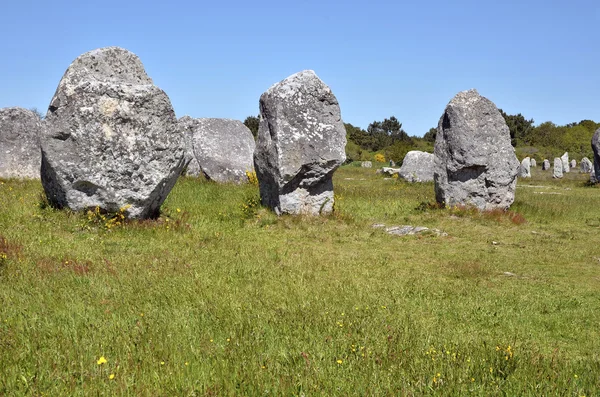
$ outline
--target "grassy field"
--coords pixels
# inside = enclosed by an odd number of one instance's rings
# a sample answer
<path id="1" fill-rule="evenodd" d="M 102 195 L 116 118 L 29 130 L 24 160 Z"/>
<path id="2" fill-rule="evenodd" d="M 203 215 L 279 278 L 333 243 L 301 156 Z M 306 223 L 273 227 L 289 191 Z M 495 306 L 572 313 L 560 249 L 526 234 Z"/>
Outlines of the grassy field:
<path id="1" fill-rule="evenodd" d="M 596 396 L 600 391 L 600 188 L 585 185 L 585 176 L 571 172 L 562 180 L 551 180 L 549 171 L 533 170 L 533 179 L 519 182 L 513 212 L 482 214 L 466 210 L 434 209 L 433 184 L 409 184 L 375 175 L 374 170 L 345 165 L 335 175 L 336 213 L 328 218 L 278 217 L 258 206 L 257 186 L 223 186 L 186 178 L 180 180 L 163 206 L 160 220 L 121 224 L 120 219 L 54 210 L 44 205 L 39 181 L 1 181 L 0 190 L 0 395 L 280 396 L 285 395 L 456 396 Z M 428 226 L 449 234 L 396 237 L 373 228 L 371 224 Z"/>

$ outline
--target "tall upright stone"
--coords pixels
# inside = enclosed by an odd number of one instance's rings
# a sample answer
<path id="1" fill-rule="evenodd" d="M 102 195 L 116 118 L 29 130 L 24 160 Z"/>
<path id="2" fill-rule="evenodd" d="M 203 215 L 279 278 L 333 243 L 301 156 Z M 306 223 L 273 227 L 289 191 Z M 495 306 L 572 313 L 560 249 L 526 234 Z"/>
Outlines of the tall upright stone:
<path id="1" fill-rule="evenodd" d="M 42 121 L 33 111 L 18 107 L 0 108 L 0 178 L 16 178 L 39 179 L 41 160 L 39 139 L 42 129 Z"/>
<path id="2" fill-rule="evenodd" d="M 565 173 L 569 173 L 570 171 L 569 156 L 568 152 L 565 152 L 562 157 L 561 155 L 562 168 L 562 172 Z"/>
<path id="3" fill-rule="evenodd" d="M 520 170 L 519 177 L 524 178 L 531 178 L 531 174 L 530 169 L 531 166 L 529 157 L 525 157 L 522 161 L 520 166 Z"/>
<path id="4" fill-rule="evenodd" d="M 255 148 L 255 142 L 251 131 L 239 120 L 213 118 L 193 118 L 186 116 L 179 120 L 186 136 L 191 137 L 193 150 L 193 158 L 197 163 L 202 174 L 208 179 L 220 183 L 248 183 L 248 173 L 254 173 L 253 155 Z"/>
<path id="5" fill-rule="evenodd" d="M 409 182 L 433 182 L 434 154 L 420 151 L 409 151 L 404 158 L 399 172 L 399 176 Z"/>
<path id="6" fill-rule="evenodd" d="M 580 173 L 588 173 L 588 174 L 592 171 L 593 167 L 593 165 L 591 161 L 586 157 L 583 157 L 580 163 Z"/>
<path id="7" fill-rule="evenodd" d="M 123 209 L 129 218 L 148 218 L 157 216 L 161 205 L 174 185 L 185 164 L 183 135 L 180 130 L 169 98 L 162 90 L 155 86 L 136 55 L 120 47 L 108 47 L 91 51 L 78 57 L 67 69 L 50 103 L 41 140 L 42 156 L 41 174 L 43 186 L 50 204 L 59 208 L 68 207 L 74 211 L 97 207 L 111 212 Z"/>
<path id="8" fill-rule="evenodd" d="M 345 160 L 346 133 L 341 117 L 338 101 L 328 86 L 321 81 L 313 71 L 309 70 L 297 73 L 270 87 L 260 98 L 260 124 L 254 159 L 262 203 L 271 208 L 278 214 L 308 214 L 313 215 L 332 213 L 334 201 L 332 176 L 334 172 Z"/>
<path id="9" fill-rule="evenodd" d="M 549 170 L 550 168 L 550 163 L 548 159 L 544 159 L 543 162 L 542 166 L 542 170 Z"/>
<path id="10" fill-rule="evenodd" d="M 561 158 L 555 158 L 554 161 L 553 178 L 558 178 L 558 179 L 563 177 L 563 162 Z"/>
<path id="11" fill-rule="evenodd" d="M 577 164 L 576 160 L 574 159 L 573 158 L 570 162 L 570 168 L 576 168 Z"/>
<path id="12" fill-rule="evenodd" d="M 591 143 L 592 148 L 593 152 L 593 164 L 595 179 L 598 175 L 600 178 L 600 128 L 595 131 L 595 132 L 592 138 Z"/>
<path id="13" fill-rule="evenodd" d="M 513 203 L 519 165 L 514 149 L 511 144 L 509 129 L 503 117 L 494 104 L 475 90 L 459 92 L 448 104 L 439 122 L 435 145 L 434 174 L 436 200 L 447 205 L 472 205 L 482 210 L 501 208 L 506 209 Z"/>
<path id="14" fill-rule="evenodd" d="M 533 158 L 531 158 L 530 161 L 530 166 L 533 167 L 537 167 L 537 163 L 535 159 Z"/>

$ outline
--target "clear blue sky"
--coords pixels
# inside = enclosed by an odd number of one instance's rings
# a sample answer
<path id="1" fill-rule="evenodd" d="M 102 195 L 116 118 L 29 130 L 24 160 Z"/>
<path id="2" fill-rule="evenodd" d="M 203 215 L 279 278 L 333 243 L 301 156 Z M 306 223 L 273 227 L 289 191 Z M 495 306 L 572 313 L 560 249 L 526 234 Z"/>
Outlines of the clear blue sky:
<path id="1" fill-rule="evenodd" d="M 21 1 L 3 1 L 0 13 L 0 107 L 16 106 L 40 108 L 44 113 L 64 71 L 77 56 L 87 51 L 104 46 L 120 46 L 138 54 L 154 82 L 168 94 L 178 116 L 240 118 L 258 114 L 259 96 L 273 84 L 298 71 L 312 68 L 339 99 L 343 120 L 364 128 L 371 122 L 395 115 L 409 134 L 420 136 L 436 124 L 447 102 L 459 91 L 474 88 L 509 113 L 522 113 L 538 123 L 549 120 L 559 124 L 586 119 L 600 120 L 600 0 L 416 1 L 329 1 L 325 0 L 209 1 Z"/>

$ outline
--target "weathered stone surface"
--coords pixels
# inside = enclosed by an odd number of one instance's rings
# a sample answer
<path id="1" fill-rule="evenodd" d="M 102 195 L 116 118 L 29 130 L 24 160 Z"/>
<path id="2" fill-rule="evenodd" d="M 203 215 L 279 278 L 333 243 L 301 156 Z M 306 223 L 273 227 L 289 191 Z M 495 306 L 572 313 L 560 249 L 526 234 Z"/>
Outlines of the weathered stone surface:
<path id="1" fill-rule="evenodd" d="M 532 160 L 528 157 L 525 157 L 522 161 L 519 170 L 519 177 L 524 178 L 531 178 L 530 168 L 531 166 L 530 160 Z"/>
<path id="2" fill-rule="evenodd" d="M 429 182 L 433 181 L 434 154 L 420 151 L 409 151 L 404 158 L 399 173 L 400 177 L 410 182 Z"/>
<path id="3" fill-rule="evenodd" d="M 545 159 L 544 159 L 542 167 L 542 170 L 549 170 L 550 168 L 550 164 L 549 160 Z"/>
<path id="4" fill-rule="evenodd" d="M 18 107 L 0 108 L 0 178 L 25 178 L 40 179 L 40 174 L 41 156 L 39 139 L 42 129 L 42 122 L 38 116 L 30 110 Z"/>
<path id="5" fill-rule="evenodd" d="M 361 163 L 361 167 L 364 168 L 372 168 L 372 162 L 370 161 L 364 161 Z"/>
<path id="6" fill-rule="evenodd" d="M 568 152 L 565 152 L 562 157 L 561 155 L 562 167 L 562 172 L 565 173 L 569 173 L 570 171 L 569 156 Z"/>
<path id="7" fill-rule="evenodd" d="M 510 132 L 501 114 L 491 101 L 479 95 L 475 89 L 458 93 L 448 104 L 439 122 L 435 145 L 434 174 L 436 201 L 452 206 L 457 205 L 473 205 L 482 210 L 501 208 L 506 209 L 513 203 L 519 164 L 510 140 Z"/>
<path id="8" fill-rule="evenodd" d="M 531 158 L 530 161 L 530 166 L 533 167 L 537 167 L 537 163 L 535 159 L 533 158 Z"/>
<path id="9" fill-rule="evenodd" d="M 589 173 L 592 171 L 593 167 L 593 165 L 591 161 L 586 157 L 585 157 L 581 160 L 580 165 L 580 173 Z"/>
<path id="10" fill-rule="evenodd" d="M 576 168 L 577 164 L 576 160 L 574 159 L 573 158 L 570 162 L 570 168 Z"/>
<path id="11" fill-rule="evenodd" d="M 389 176 L 393 176 L 394 174 L 398 174 L 400 173 L 400 169 L 396 168 L 386 167 L 382 167 L 381 169 L 381 173 L 382 173 Z"/>
<path id="12" fill-rule="evenodd" d="M 594 183 L 598 183 L 596 176 L 595 168 L 592 168 L 592 171 L 590 173 L 590 182 L 596 184 Z"/>
<path id="13" fill-rule="evenodd" d="M 186 165 L 182 173 L 184 175 L 193 177 L 197 177 L 201 175 L 201 169 L 199 164 L 194 154 L 193 149 L 193 129 L 187 127 L 186 123 L 190 117 L 188 116 L 183 116 L 178 121 L 180 128 L 184 135 L 185 149 L 185 161 Z"/>
<path id="14" fill-rule="evenodd" d="M 554 165 L 553 178 L 562 178 L 563 176 L 563 161 L 560 159 L 562 158 L 555 158 L 554 161 Z"/>
<path id="15" fill-rule="evenodd" d="M 110 212 L 125 208 L 127 216 L 133 218 L 157 217 L 161 205 L 174 185 L 184 166 L 184 140 L 168 96 L 152 83 L 138 57 L 129 51 L 114 46 L 91 51 L 80 56 L 67 69 L 50 103 L 41 140 L 42 154 L 41 178 L 49 203 L 58 208 L 66 207 L 76 210 L 98 207 Z"/>
<path id="16" fill-rule="evenodd" d="M 600 175 L 600 128 L 595 131 L 595 132 L 592 138 L 591 144 L 593 152 L 594 157 L 593 158 L 593 163 L 594 175 Z M 592 182 L 595 183 L 597 182 Z"/>
<path id="17" fill-rule="evenodd" d="M 332 213 L 334 201 L 332 176 L 334 172 L 345 160 L 346 133 L 341 117 L 338 101 L 328 86 L 321 81 L 314 72 L 309 70 L 297 73 L 276 84 L 263 93 L 260 99 L 261 118 L 256 149 L 254 156 L 255 167 L 258 178 L 262 203 L 279 213 L 318 215 Z"/>
<path id="18" fill-rule="evenodd" d="M 396 167 L 396 163 L 392 160 L 390 158 L 389 163 L 389 167 Z"/>
<path id="19" fill-rule="evenodd" d="M 186 136 L 191 137 L 193 149 L 193 155 L 203 175 L 208 179 L 220 183 L 243 183 L 248 182 L 247 172 L 254 172 L 253 155 L 255 148 L 255 142 L 251 132 L 241 121 L 228 119 L 210 118 L 201 118 L 195 119 L 185 115 L 179 120 Z"/>

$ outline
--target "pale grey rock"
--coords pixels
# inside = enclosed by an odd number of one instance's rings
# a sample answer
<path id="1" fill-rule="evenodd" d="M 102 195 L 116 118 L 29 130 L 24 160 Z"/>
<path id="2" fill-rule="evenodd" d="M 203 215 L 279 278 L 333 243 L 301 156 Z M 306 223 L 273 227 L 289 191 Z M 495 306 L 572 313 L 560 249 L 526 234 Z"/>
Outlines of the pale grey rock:
<path id="1" fill-rule="evenodd" d="M 108 47 L 91 51 L 80 56 L 67 69 L 50 103 L 41 140 L 42 155 L 41 178 L 46 195 L 51 205 L 60 208 L 67 207 L 75 211 L 98 207 L 110 213 L 126 207 L 125 215 L 131 218 L 149 218 L 158 216 L 161 205 L 173 187 L 185 164 L 184 153 L 184 140 L 168 96 L 152 83 L 139 59 L 135 54 L 118 47 Z"/>
<path id="2" fill-rule="evenodd" d="M 593 165 L 591 161 L 586 157 L 585 157 L 581 160 L 580 165 L 580 173 L 587 173 L 589 174 L 593 169 Z"/>
<path id="3" fill-rule="evenodd" d="M 431 229 L 427 227 L 421 226 L 413 226 L 407 225 L 386 227 L 380 224 L 373 225 L 374 228 L 381 228 L 385 227 L 385 232 L 391 235 L 401 236 L 425 234 L 439 236 L 443 237 L 448 236 L 448 234 L 438 229 Z"/>
<path id="4" fill-rule="evenodd" d="M 592 168 L 591 172 L 590 173 L 590 183 L 594 183 L 592 184 L 598 183 L 598 181 L 596 177 L 596 173 L 595 168 Z"/>
<path id="5" fill-rule="evenodd" d="M 535 159 L 533 158 L 531 158 L 530 161 L 530 166 L 533 167 L 537 167 L 537 163 Z"/>
<path id="6" fill-rule="evenodd" d="M 600 128 L 595 131 L 595 132 L 592 138 L 591 143 L 592 148 L 593 152 L 593 161 L 594 179 L 593 183 L 597 183 L 596 180 L 596 176 L 600 175 Z"/>
<path id="7" fill-rule="evenodd" d="M 208 179 L 220 183 L 248 183 L 248 173 L 254 173 L 253 156 L 255 148 L 255 142 L 251 132 L 241 121 L 228 119 L 210 118 L 193 118 L 185 116 L 179 120 L 185 135 L 191 137 L 193 152 L 193 157 L 197 162 L 201 173 Z"/>
<path id="8" fill-rule="evenodd" d="M 472 205 L 481 210 L 487 210 L 499 208 L 506 209 L 513 203 L 519 167 L 519 162 L 511 145 L 509 129 L 504 119 L 494 104 L 475 90 L 471 90 L 458 93 L 448 104 L 439 122 L 435 145 L 434 174 L 436 200 L 447 205 Z"/>
<path id="9" fill-rule="evenodd" d="M 555 158 L 554 161 L 554 165 L 553 178 L 562 178 L 563 176 L 563 161 L 560 159 L 562 158 Z"/>
<path id="10" fill-rule="evenodd" d="M 381 169 L 381 173 L 382 173 L 389 176 L 393 176 L 394 174 L 398 174 L 400 173 L 400 169 L 396 168 L 386 167 L 382 167 Z"/>
<path id="11" fill-rule="evenodd" d="M 530 170 L 531 164 L 530 159 L 529 157 L 525 157 L 522 161 L 519 170 L 519 177 L 524 178 L 531 178 L 531 174 Z"/>
<path id="12" fill-rule="evenodd" d="M 542 170 L 549 170 L 550 168 L 550 164 L 549 160 L 545 159 L 544 160 L 542 166 Z"/>
<path id="13" fill-rule="evenodd" d="M 39 139 L 42 129 L 42 121 L 33 111 L 18 107 L 0 108 L 0 178 L 40 179 L 41 156 Z"/>
<path id="14" fill-rule="evenodd" d="M 389 163 L 389 167 L 396 167 L 396 163 L 392 160 L 390 158 Z"/>
<path id="15" fill-rule="evenodd" d="M 562 157 L 561 155 L 562 167 L 562 172 L 565 173 L 569 173 L 570 171 L 569 156 L 568 152 L 565 152 Z"/>
<path id="16" fill-rule="evenodd" d="M 184 135 L 185 151 L 185 161 L 186 165 L 181 173 L 184 175 L 194 177 L 199 177 L 202 172 L 199 164 L 194 154 L 193 147 L 193 129 L 187 127 L 186 123 L 190 117 L 188 116 L 184 116 L 178 120 L 180 128 Z"/>
<path id="17" fill-rule="evenodd" d="M 405 156 L 403 160 L 402 165 L 399 171 L 399 176 L 409 182 L 429 182 L 433 181 L 434 154 L 420 151 L 409 151 Z"/>
<path id="18" fill-rule="evenodd" d="M 570 162 L 570 168 L 576 168 L 577 164 L 576 160 L 574 159 L 573 158 Z"/>
<path id="19" fill-rule="evenodd" d="M 372 162 L 370 161 L 364 161 L 361 163 L 361 167 L 364 168 L 372 168 Z"/>
<path id="20" fill-rule="evenodd" d="M 338 101 L 328 86 L 321 81 L 313 71 L 308 70 L 297 73 L 272 86 L 260 97 L 260 110 L 261 116 L 254 160 L 263 205 L 270 207 L 278 214 L 305 214 L 314 215 L 332 213 L 334 206 L 334 198 L 332 176 L 335 171 L 345 160 L 346 133 L 341 117 Z"/>

